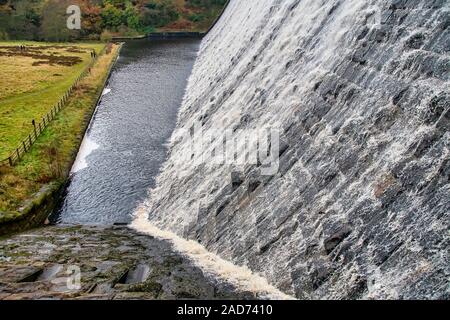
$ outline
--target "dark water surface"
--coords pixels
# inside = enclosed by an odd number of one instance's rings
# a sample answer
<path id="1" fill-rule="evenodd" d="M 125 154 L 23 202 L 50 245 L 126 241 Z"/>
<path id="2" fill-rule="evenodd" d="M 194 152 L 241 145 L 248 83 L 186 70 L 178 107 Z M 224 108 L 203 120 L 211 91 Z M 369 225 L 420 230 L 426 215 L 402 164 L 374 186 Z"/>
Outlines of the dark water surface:
<path id="1" fill-rule="evenodd" d="M 146 197 L 149 188 L 154 185 L 154 180 L 166 156 L 165 144 L 175 127 L 178 110 L 181 104 L 185 89 L 199 46 L 200 39 L 147 40 L 128 41 L 123 48 L 101 102 L 85 138 L 73 170 L 73 176 L 63 203 L 58 211 L 58 221 L 65 223 L 90 224 L 105 224 L 129 222 L 133 211 Z"/>

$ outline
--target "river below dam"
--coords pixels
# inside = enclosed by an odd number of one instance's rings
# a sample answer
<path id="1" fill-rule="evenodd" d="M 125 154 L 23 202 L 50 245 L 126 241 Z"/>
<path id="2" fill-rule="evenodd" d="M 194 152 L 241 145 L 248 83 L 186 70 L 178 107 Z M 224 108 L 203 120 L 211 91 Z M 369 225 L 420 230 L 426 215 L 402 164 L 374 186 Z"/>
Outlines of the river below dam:
<path id="1" fill-rule="evenodd" d="M 145 39 L 129 41 L 123 46 L 120 56 L 113 70 L 108 84 L 104 90 L 102 99 L 87 131 L 72 171 L 72 175 L 63 200 L 53 219 L 63 223 L 84 224 L 101 224 L 128 223 L 135 208 L 146 198 L 149 188 L 153 187 L 155 178 L 166 156 L 166 142 L 174 129 L 177 118 L 177 113 L 182 101 L 186 85 L 199 49 L 200 39 Z"/>

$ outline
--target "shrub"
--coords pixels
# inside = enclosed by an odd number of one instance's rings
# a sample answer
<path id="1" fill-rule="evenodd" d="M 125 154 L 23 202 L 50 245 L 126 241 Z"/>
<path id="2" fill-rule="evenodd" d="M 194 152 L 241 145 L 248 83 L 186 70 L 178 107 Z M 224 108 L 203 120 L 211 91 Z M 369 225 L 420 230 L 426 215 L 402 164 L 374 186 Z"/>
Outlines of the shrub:
<path id="1" fill-rule="evenodd" d="M 188 5 L 195 7 L 207 8 L 213 6 L 223 6 L 228 1 L 226 0 L 187 0 Z"/>
<path id="2" fill-rule="evenodd" d="M 105 30 L 105 32 L 104 30 L 100 36 L 100 40 L 103 42 L 110 42 L 112 39 L 112 34 L 107 30 Z"/>
<path id="3" fill-rule="evenodd" d="M 138 11 L 131 3 L 132 2 L 127 2 L 126 4 L 126 8 L 124 12 L 124 20 L 126 20 L 126 23 L 129 28 L 136 30 L 140 30 L 141 26 Z"/>
<path id="4" fill-rule="evenodd" d="M 100 40 L 100 35 L 98 34 L 88 34 L 87 39 L 92 41 L 96 41 Z"/>
<path id="5" fill-rule="evenodd" d="M 101 14 L 103 27 L 114 30 L 120 26 L 123 22 L 124 16 L 122 11 L 113 5 L 109 3 L 107 3 L 104 8 Z"/>
<path id="6" fill-rule="evenodd" d="M 192 14 L 190 15 L 189 15 L 188 19 L 193 22 L 200 22 L 204 20 L 205 20 L 205 15 L 201 14 Z"/>
<path id="7" fill-rule="evenodd" d="M 7 32 L 5 31 L 1 31 L 0 29 L 0 40 L 9 40 L 9 36 Z"/>
<path id="8" fill-rule="evenodd" d="M 178 20 L 180 15 L 175 7 L 172 2 L 166 0 L 159 3 L 152 1 L 146 4 L 141 13 L 140 17 L 140 21 L 143 26 L 161 27 L 170 23 L 174 21 Z"/>

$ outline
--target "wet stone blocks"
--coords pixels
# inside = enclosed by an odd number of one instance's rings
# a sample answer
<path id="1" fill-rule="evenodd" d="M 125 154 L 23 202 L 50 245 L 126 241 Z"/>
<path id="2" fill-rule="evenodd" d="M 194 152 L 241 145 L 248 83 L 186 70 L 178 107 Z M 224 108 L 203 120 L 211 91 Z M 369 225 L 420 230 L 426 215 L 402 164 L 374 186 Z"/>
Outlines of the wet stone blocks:
<path id="1" fill-rule="evenodd" d="M 205 132 L 230 128 L 261 128 L 276 125 L 280 130 L 283 143 L 278 172 L 271 177 L 260 177 L 259 166 L 238 169 L 231 165 L 212 165 L 207 162 L 198 167 L 185 162 L 182 175 L 175 160 L 190 149 L 180 140 L 172 144 L 166 166 L 158 178 L 158 187 L 151 195 L 149 208 L 151 221 L 161 227 L 202 242 L 208 249 L 264 275 L 279 288 L 300 298 L 367 299 L 381 298 L 432 299 L 448 297 L 450 196 L 449 165 L 450 151 L 450 55 L 449 2 L 444 0 L 305 1 L 293 0 L 238 1 L 234 0 L 217 26 L 205 39 L 191 77 L 180 114 L 178 128 L 189 128 L 195 119 L 201 118 Z M 185 232 L 185 226 L 196 226 L 194 232 Z M 235 130 L 233 138 L 240 139 L 239 130 Z"/>
<path id="2" fill-rule="evenodd" d="M 252 293 L 240 291 L 231 284 L 214 279 L 205 274 L 188 260 L 174 251 L 169 243 L 136 233 L 126 227 L 57 226 L 43 228 L 14 236 L 0 241 L 0 300 L 61 299 L 105 300 L 164 299 L 256 299 Z"/>

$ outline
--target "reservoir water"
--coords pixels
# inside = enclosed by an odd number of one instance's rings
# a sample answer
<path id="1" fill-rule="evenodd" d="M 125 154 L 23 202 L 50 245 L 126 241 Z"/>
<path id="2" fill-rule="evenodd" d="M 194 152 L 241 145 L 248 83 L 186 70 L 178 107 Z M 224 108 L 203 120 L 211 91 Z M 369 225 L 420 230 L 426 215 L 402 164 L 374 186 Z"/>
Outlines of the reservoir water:
<path id="1" fill-rule="evenodd" d="M 154 180 L 166 156 L 166 148 L 165 144 L 175 127 L 178 109 L 181 105 L 187 81 L 196 58 L 200 40 L 196 39 L 173 39 L 167 40 L 145 39 L 129 41 L 123 47 L 108 84 L 103 93 L 103 97 L 91 122 L 72 170 L 72 176 L 63 201 L 56 215 L 58 222 L 81 224 L 101 224 L 128 223 L 135 208 L 146 198 L 149 188 L 154 187 Z"/>

